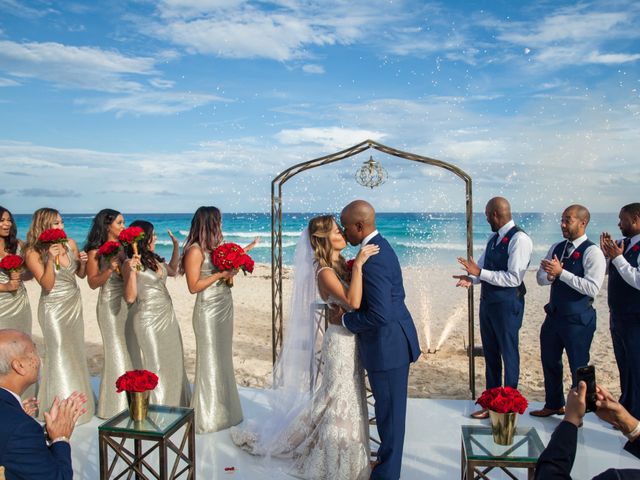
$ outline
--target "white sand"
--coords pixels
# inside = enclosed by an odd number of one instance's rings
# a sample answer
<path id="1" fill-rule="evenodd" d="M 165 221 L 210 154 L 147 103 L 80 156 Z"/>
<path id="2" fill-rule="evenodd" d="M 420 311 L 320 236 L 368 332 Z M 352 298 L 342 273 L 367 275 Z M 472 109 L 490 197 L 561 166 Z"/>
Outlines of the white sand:
<path id="1" fill-rule="evenodd" d="M 410 378 L 410 396 L 436 398 L 469 398 L 467 343 L 467 298 L 465 289 L 457 288 L 451 275 L 459 273 L 454 265 L 450 268 L 404 268 L 404 281 L 407 292 L 407 302 L 416 323 L 423 351 L 438 349 L 437 354 L 424 354 L 412 368 Z M 238 275 L 233 290 L 235 314 L 234 361 L 237 381 L 240 385 L 262 387 L 270 385 L 271 369 L 271 296 L 270 265 L 257 265 L 254 274 L 246 276 Z M 521 369 L 520 388 L 529 400 L 544 400 L 544 390 L 539 349 L 539 331 L 544 318 L 543 306 L 548 301 L 549 287 L 539 287 L 535 281 L 535 270 L 530 270 L 524 279 L 527 286 L 526 309 L 520 336 Z M 615 396 L 619 393 L 619 380 L 610 335 L 605 287 L 594 304 L 598 313 L 598 325 L 591 351 L 592 363 L 596 365 L 597 381 L 610 389 Z M 185 350 L 185 362 L 189 378 L 193 380 L 195 365 L 195 340 L 191 322 L 192 308 L 196 297 L 188 292 L 184 277 L 168 278 L 167 283 L 181 327 Z M 91 374 L 99 375 L 103 360 L 102 343 L 95 312 L 97 292 L 90 289 L 85 280 L 79 280 L 83 301 L 87 358 Z M 42 353 L 42 335 L 37 320 L 39 286 L 32 280 L 26 284 L 32 306 L 34 322 L 33 333 Z M 482 357 L 476 360 L 476 395 L 480 394 L 484 388 L 484 365 Z M 479 345 L 478 309 L 479 287 L 475 289 L 475 338 Z M 289 271 L 285 269 L 285 311 L 291 283 Z M 567 389 L 570 381 L 565 358 L 565 382 Z"/>

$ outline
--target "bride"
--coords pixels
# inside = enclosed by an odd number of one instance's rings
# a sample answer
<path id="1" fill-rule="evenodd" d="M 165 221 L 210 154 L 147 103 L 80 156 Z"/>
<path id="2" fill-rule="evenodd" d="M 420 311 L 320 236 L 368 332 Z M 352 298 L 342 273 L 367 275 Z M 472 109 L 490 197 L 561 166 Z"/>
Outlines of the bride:
<path id="1" fill-rule="evenodd" d="M 271 411 L 262 417 L 262 421 L 231 428 L 231 437 L 235 444 L 255 455 L 286 458 L 288 474 L 305 479 L 368 479 L 370 474 L 368 417 L 364 381 L 364 373 L 358 355 L 355 336 L 342 326 L 329 325 L 323 338 L 319 371 L 314 373 L 315 362 L 314 355 L 317 328 L 315 320 L 319 298 L 331 306 L 338 305 L 347 310 L 358 309 L 362 298 L 362 266 L 369 257 L 378 253 L 378 246 L 368 245 L 360 250 L 350 271 L 340 253 L 346 246 L 345 239 L 333 216 L 325 215 L 311 219 L 296 247 L 294 273 L 294 282 L 289 320 L 286 326 L 283 349 L 274 369 L 275 389 L 269 399 Z"/>

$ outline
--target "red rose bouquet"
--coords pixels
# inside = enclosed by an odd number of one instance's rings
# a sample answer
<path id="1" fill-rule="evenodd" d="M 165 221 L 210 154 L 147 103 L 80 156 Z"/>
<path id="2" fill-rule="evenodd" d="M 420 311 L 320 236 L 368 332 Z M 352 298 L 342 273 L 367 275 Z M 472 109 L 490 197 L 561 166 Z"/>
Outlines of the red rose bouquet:
<path id="1" fill-rule="evenodd" d="M 138 241 L 144 239 L 144 230 L 140 227 L 135 226 L 131 226 L 121 231 L 118 238 L 120 242 L 123 246 L 131 245 L 134 255 L 138 255 Z M 139 271 L 140 266 L 136 267 Z"/>
<path id="2" fill-rule="evenodd" d="M 481 396 L 475 402 L 483 408 L 499 413 L 516 413 L 523 414 L 528 406 L 528 401 L 522 396 L 518 390 L 510 387 L 497 387 L 483 391 Z"/>
<path id="3" fill-rule="evenodd" d="M 60 229 L 51 228 L 46 230 L 41 233 L 38 239 L 39 242 L 44 245 L 50 245 L 58 243 L 61 244 L 68 242 L 68 238 L 64 230 Z M 60 262 L 58 254 L 55 259 L 55 266 L 56 270 L 60 270 Z"/>
<path id="4" fill-rule="evenodd" d="M 224 243 L 216 248 L 211 254 L 211 260 L 215 268 L 221 272 L 223 271 L 239 269 L 243 271 L 246 276 L 247 272 L 252 273 L 254 268 L 254 260 L 246 253 L 242 247 L 234 243 Z M 226 280 L 226 282 L 229 286 L 233 286 L 233 279 L 231 278 Z"/>
<path id="5" fill-rule="evenodd" d="M 18 255 L 10 254 L 3 257 L 0 261 L 0 269 L 5 270 L 10 273 L 19 271 L 23 267 L 24 261 L 22 257 Z"/>
<path id="6" fill-rule="evenodd" d="M 152 390 L 158 385 L 158 376 L 154 373 L 147 370 L 133 370 L 127 372 L 119 377 L 116 381 L 117 394 L 123 391 L 130 392 L 143 392 L 148 390 Z"/>
<path id="7" fill-rule="evenodd" d="M 104 243 L 104 244 L 100 246 L 97 252 L 97 256 L 104 258 L 108 262 L 110 262 L 113 256 L 117 255 L 120 250 L 121 246 L 119 242 L 113 241 L 108 241 Z M 116 267 L 116 272 L 120 274 L 118 266 Z"/>

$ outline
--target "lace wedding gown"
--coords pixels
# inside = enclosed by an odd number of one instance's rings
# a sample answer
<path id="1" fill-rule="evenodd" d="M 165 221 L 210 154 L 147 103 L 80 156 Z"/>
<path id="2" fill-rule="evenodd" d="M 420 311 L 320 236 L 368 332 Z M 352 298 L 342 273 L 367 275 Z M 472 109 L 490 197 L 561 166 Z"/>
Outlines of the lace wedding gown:
<path id="1" fill-rule="evenodd" d="M 370 476 L 368 415 L 363 371 L 358 354 L 355 335 L 342 326 L 329 325 L 323 337 L 319 380 L 311 397 L 291 423 L 269 445 L 268 451 L 263 450 L 256 431 L 250 428 L 232 427 L 230 433 L 234 443 L 252 454 L 286 458 L 290 460 L 286 472 L 299 478 L 312 480 L 321 479 L 366 480 Z M 338 300 L 330 297 L 326 303 L 339 304 Z"/>

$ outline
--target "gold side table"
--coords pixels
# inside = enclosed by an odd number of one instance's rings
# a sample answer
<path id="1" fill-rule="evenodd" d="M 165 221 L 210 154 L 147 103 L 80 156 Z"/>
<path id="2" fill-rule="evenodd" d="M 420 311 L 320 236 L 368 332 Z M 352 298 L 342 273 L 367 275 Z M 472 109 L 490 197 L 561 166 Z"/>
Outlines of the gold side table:
<path id="1" fill-rule="evenodd" d="M 520 468 L 526 468 L 528 472 L 528 479 L 533 480 L 537 461 L 544 447 L 534 427 L 518 427 L 515 432 L 513 444 L 506 446 L 496 444 L 493 440 L 491 427 L 483 426 L 474 426 L 462 425 L 461 465 L 461 480 L 489 479 L 487 474 L 495 468 L 502 470 L 509 478 L 517 479 L 509 469 Z"/>
<path id="2" fill-rule="evenodd" d="M 98 427 L 99 438 L 100 480 L 106 480 L 123 478 L 141 480 L 155 479 L 164 480 L 183 478 L 189 480 L 196 480 L 196 466 L 194 412 L 192 408 L 171 407 L 160 405 L 149 405 L 149 414 L 143 422 L 135 422 L 130 419 L 128 410 L 123 411 Z M 152 461 L 151 454 L 157 452 L 158 463 Z M 134 450 L 129 446 L 132 441 Z M 183 429 L 182 436 L 177 435 Z M 178 437 L 175 442 L 173 437 Z"/>

